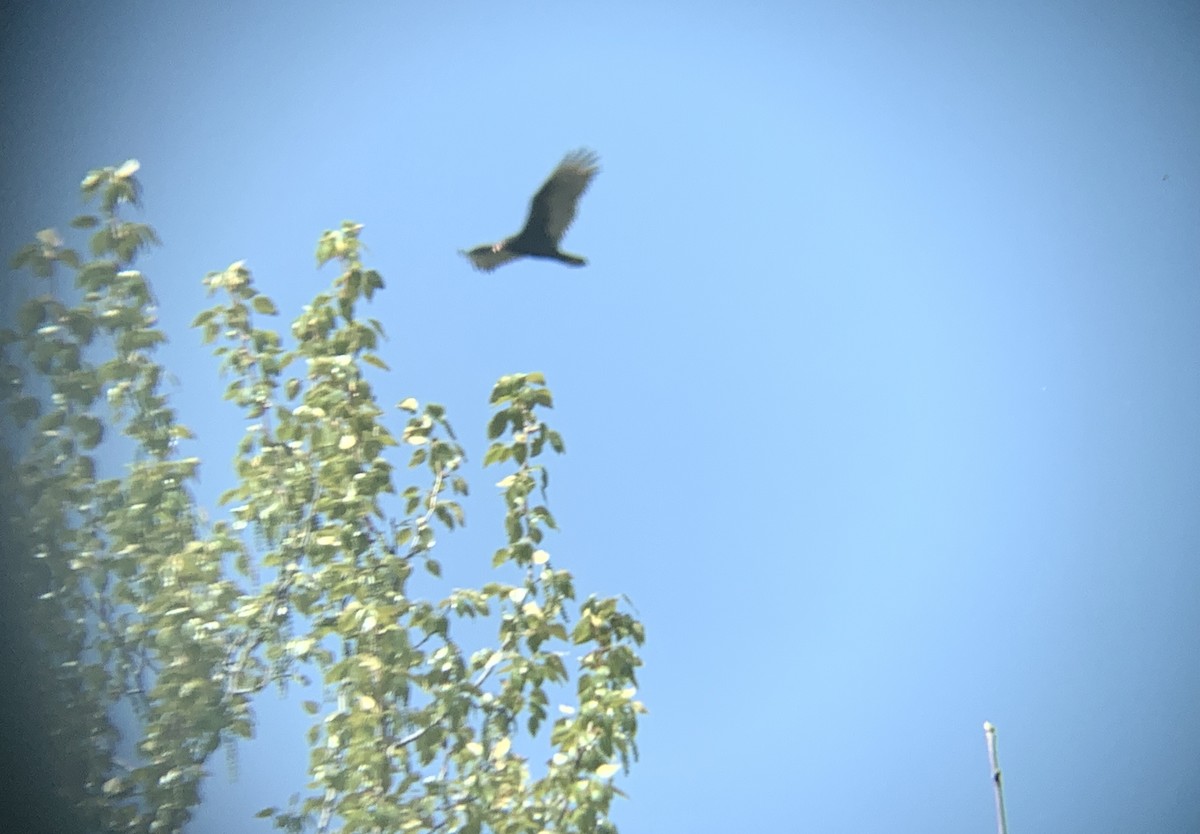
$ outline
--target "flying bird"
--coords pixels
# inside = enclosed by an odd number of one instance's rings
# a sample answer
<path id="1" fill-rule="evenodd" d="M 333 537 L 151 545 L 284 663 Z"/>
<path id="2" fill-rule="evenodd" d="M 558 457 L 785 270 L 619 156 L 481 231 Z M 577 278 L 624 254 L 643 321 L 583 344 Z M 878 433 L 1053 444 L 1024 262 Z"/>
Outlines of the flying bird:
<path id="1" fill-rule="evenodd" d="M 582 257 L 561 251 L 559 247 L 560 241 L 575 217 L 578 201 L 598 171 L 598 155 L 586 149 L 581 149 L 567 154 L 531 200 L 528 217 L 521 231 L 496 243 L 480 245 L 470 250 L 460 250 L 478 270 L 488 271 L 523 256 L 529 256 L 556 260 L 574 266 L 583 266 L 588 262 Z"/>

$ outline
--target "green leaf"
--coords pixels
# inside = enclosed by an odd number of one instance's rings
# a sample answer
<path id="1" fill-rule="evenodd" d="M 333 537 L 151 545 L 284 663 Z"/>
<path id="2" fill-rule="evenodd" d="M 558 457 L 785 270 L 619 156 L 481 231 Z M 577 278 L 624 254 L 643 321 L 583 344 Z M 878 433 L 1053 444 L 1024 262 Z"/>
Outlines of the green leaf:
<path id="1" fill-rule="evenodd" d="M 81 189 L 85 194 L 89 194 L 96 190 L 106 176 L 104 171 L 100 170 L 93 170 L 82 180 L 80 185 Z"/>
<path id="2" fill-rule="evenodd" d="M 136 173 L 140 168 L 140 163 L 135 159 L 129 159 L 113 172 L 113 177 L 117 179 L 126 179 Z"/>
<path id="3" fill-rule="evenodd" d="M 96 291 L 108 285 L 116 278 L 117 270 L 116 265 L 110 260 L 97 260 L 83 266 L 77 277 L 81 285 L 89 291 Z"/>
<path id="4" fill-rule="evenodd" d="M 262 295 L 256 295 L 252 301 L 253 308 L 257 313 L 265 315 L 276 315 L 278 312 L 275 304 L 268 296 Z"/>
<path id="5" fill-rule="evenodd" d="M 613 763 L 607 763 L 597 768 L 595 772 L 597 776 L 602 779 L 609 778 L 617 774 L 620 770 L 620 765 Z"/>
<path id="6" fill-rule="evenodd" d="M 27 336 L 33 333 L 42 323 L 45 317 L 45 308 L 39 300 L 35 299 L 27 302 L 20 308 L 17 314 L 17 324 L 21 334 Z"/>
<path id="7" fill-rule="evenodd" d="M 35 244 L 28 244 L 17 251 L 10 261 L 10 265 L 12 269 L 21 269 L 38 253 L 39 247 Z"/>
<path id="8" fill-rule="evenodd" d="M 488 425 L 487 436 L 489 440 L 493 440 L 499 437 L 503 434 L 510 419 L 510 414 L 507 408 L 496 413 L 491 419 Z"/>
<path id="9" fill-rule="evenodd" d="M 112 250 L 114 241 L 110 229 L 104 228 L 92 235 L 89 242 L 91 251 L 93 255 L 98 256 Z"/>
<path id="10" fill-rule="evenodd" d="M 493 463 L 502 462 L 508 459 L 510 452 L 506 445 L 499 443 L 493 443 L 489 448 L 485 456 L 483 463 L 485 467 Z"/>
<path id="11" fill-rule="evenodd" d="M 75 418 L 73 427 L 80 437 L 80 446 L 85 449 L 93 449 L 100 443 L 103 437 L 103 425 L 100 420 L 90 415 L 80 415 Z"/>
<path id="12" fill-rule="evenodd" d="M 99 225 L 100 221 L 98 218 L 92 215 L 81 215 L 74 218 L 70 223 L 72 227 L 80 229 L 86 229 L 93 228 Z"/>
<path id="13" fill-rule="evenodd" d="M 320 708 L 319 702 L 312 700 L 305 700 L 302 705 L 304 710 L 309 714 L 316 714 Z"/>
<path id="14" fill-rule="evenodd" d="M 510 399 L 513 393 L 521 387 L 523 378 L 519 375 L 507 375 L 501 377 L 494 386 L 488 402 L 493 404 Z"/>
<path id="15" fill-rule="evenodd" d="M 572 640 L 574 644 L 579 645 L 590 641 L 594 639 L 596 629 L 593 619 L 585 616 L 578 621 L 573 629 Z"/>

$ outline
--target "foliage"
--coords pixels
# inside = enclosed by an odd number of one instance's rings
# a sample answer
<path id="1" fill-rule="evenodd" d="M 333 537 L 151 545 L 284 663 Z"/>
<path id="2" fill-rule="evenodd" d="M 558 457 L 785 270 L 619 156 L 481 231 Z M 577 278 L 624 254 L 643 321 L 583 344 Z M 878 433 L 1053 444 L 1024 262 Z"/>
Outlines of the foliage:
<path id="1" fill-rule="evenodd" d="M 615 775 L 636 756 L 635 672 L 644 629 L 612 599 L 587 598 L 574 612 L 574 580 L 545 550 L 545 533 L 557 526 L 546 504 L 546 449 L 563 452 L 563 440 L 541 417 L 553 400 L 540 373 L 504 376 L 494 386 L 485 463 L 508 469 L 499 482 L 506 510 L 503 543 L 491 559 L 500 580 L 425 600 L 411 590 L 416 569 L 440 577 L 435 530 L 453 531 L 464 523 L 465 455 L 441 405 L 399 402 L 405 426 L 394 435 L 369 383 L 367 366 L 387 370 L 377 351 L 384 327 L 358 313 L 384 283 L 360 262 L 360 226 L 348 222 L 321 237 L 316 259 L 342 269 L 329 290 L 316 296 L 291 325 L 292 346 L 259 322 L 277 312 L 240 261 L 204 280 L 220 301 L 194 318 L 229 379 L 225 396 L 245 414 L 246 428 L 235 454 L 236 484 L 222 496 L 230 518 L 208 523 L 191 493 L 200 459 L 180 455 L 177 445 L 194 437 L 171 408 L 154 350 L 162 343 L 151 285 L 133 263 L 157 239 L 151 227 L 121 218 L 121 210 L 140 201 L 136 161 L 88 173 L 81 190 L 98 208 L 71 224 L 91 231 L 89 259 L 47 229 L 13 259 L 51 288 L 24 303 L 0 338 L 4 400 L 28 447 L 7 486 L 13 516 L 34 558 L 21 567 L 46 678 L 37 682 L 55 716 L 57 757 L 77 769 L 59 787 L 94 829 L 168 833 L 182 829 L 197 801 L 208 758 L 223 744 L 254 735 L 253 699 L 270 686 L 319 676 L 323 700 L 304 702 L 313 718 L 309 793 L 285 809 L 263 809 L 282 829 L 359 832 L 607 832 Z M 453 636 L 453 623 L 477 617 L 496 624 L 494 644 L 468 655 Z M 130 705 L 139 734 L 131 760 L 123 761 L 110 709 L 120 700 Z M 98 455 L 131 448 L 125 472 L 102 478 Z M 575 654 L 575 702 L 550 719 L 551 697 L 564 698 Z M 535 769 L 518 750 L 548 742 L 549 760 Z M 394 457 L 401 455 L 420 482 L 401 486 Z M 55 293 L 62 269 L 74 273 L 75 292 Z"/>

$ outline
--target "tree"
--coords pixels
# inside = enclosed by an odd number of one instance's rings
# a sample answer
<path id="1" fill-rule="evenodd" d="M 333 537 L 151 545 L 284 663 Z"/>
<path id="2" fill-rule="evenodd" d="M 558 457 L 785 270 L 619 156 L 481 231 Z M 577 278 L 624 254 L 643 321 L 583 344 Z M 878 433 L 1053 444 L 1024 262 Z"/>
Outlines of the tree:
<path id="1" fill-rule="evenodd" d="M 277 311 L 241 261 L 204 279 L 219 301 L 194 319 L 229 379 L 225 396 L 245 414 L 246 428 L 235 454 L 237 481 L 221 498 L 229 517 L 209 523 L 191 493 L 200 461 L 179 451 L 194 435 L 175 417 L 154 352 L 166 337 L 155 325 L 153 290 L 134 262 L 157 238 L 151 227 L 121 217 L 141 200 L 136 161 L 88 173 L 81 188 L 96 210 L 71 222 L 91 234 L 88 260 L 47 229 L 13 258 L 49 288 L 24 303 L 2 335 L 4 401 L 26 448 L 5 486 L 9 526 L 20 534 L 29 557 L 16 566 L 24 615 L 38 644 L 38 690 L 47 694 L 54 732 L 50 758 L 67 768 L 55 784 L 90 829 L 137 832 L 178 832 L 190 817 L 210 755 L 253 731 L 255 695 L 317 675 L 323 697 L 303 703 L 312 723 L 309 793 L 286 809 L 264 808 L 284 830 L 367 832 L 610 832 L 614 776 L 636 759 L 636 677 L 644 628 L 612 598 L 589 597 L 575 608 L 574 579 L 546 550 L 545 533 L 557 526 L 546 504 L 546 452 L 563 452 L 563 439 L 542 418 L 553 397 L 539 373 L 506 375 L 493 386 L 485 465 L 503 467 L 504 537 L 491 559 L 497 580 L 425 600 L 412 589 L 417 569 L 440 578 L 435 530 L 452 531 L 464 523 L 465 455 L 442 406 L 403 400 L 400 434 L 391 431 L 368 378 L 388 367 L 376 351 L 384 327 L 359 312 L 385 283 L 361 262 L 360 226 L 349 222 L 319 238 L 317 263 L 337 262 L 341 273 L 291 323 L 291 343 L 260 322 Z M 131 707 L 139 729 L 135 756 L 123 762 L 109 708 L 122 699 Z M 452 627 L 466 618 L 496 625 L 490 645 L 468 654 Z M 129 450 L 125 471 L 104 478 L 97 463 L 100 450 Z M 551 697 L 566 698 L 572 673 L 563 657 L 575 645 L 574 704 L 550 716 Z M 536 767 L 518 751 L 540 744 L 550 755 Z M 421 482 L 399 485 L 398 454 Z M 56 274 L 73 273 L 75 291 L 58 291 Z"/>

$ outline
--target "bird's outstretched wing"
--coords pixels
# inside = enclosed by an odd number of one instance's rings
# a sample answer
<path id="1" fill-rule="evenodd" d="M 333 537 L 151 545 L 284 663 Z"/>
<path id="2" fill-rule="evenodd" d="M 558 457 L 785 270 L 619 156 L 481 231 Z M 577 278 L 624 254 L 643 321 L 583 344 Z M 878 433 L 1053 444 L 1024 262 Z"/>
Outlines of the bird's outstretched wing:
<path id="1" fill-rule="evenodd" d="M 476 269 L 483 271 L 491 271 L 508 262 L 516 259 L 521 256 L 506 249 L 496 250 L 492 244 L 484 244 L 469 250 L 460 250 L 460 253 L 469 258 Z"/>
<path id="2" fill-rule="evenodd" d="M 580 149 L 567 154 L 534 196 L 531 202 L 529 214 L 522 236 L 530 233 L 546 235 L 556 248 L 575 216 L 578 201 L 598 171 L 598 156 L 590 150 Z"/>

